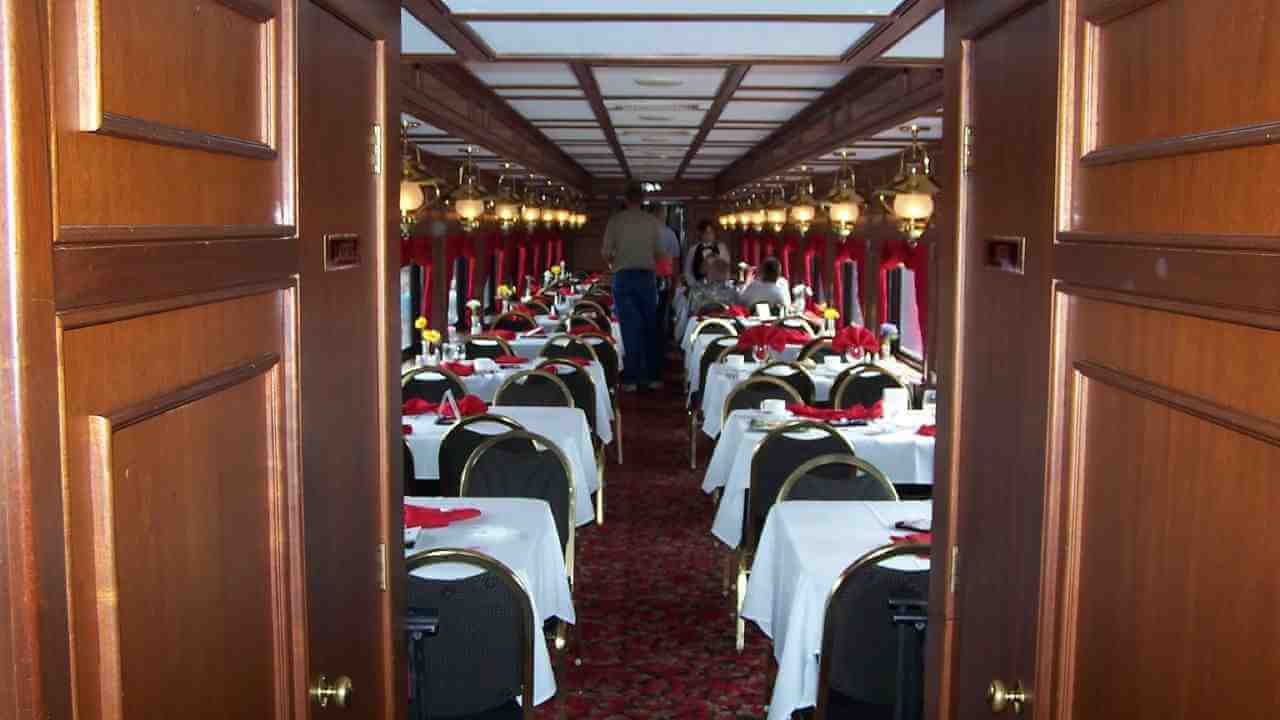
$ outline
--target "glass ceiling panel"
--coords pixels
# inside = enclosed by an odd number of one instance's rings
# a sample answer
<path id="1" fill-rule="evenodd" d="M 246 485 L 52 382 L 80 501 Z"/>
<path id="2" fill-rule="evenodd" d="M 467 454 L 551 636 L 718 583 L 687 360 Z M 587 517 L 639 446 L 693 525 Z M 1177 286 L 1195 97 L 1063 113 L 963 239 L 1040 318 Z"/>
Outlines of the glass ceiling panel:
<path id="1" fill-rule="evenodd" d="M 469 23 L 480 37 L 499 54 L 518 56 L 623 57 L 771 57 L 840 56 L 873 26 L 869 23 L 835 23 L 768 21 L 755 22 L 729 21 L 716 23 L 698 22 L 609 21 L 589 22 L 557 21 L 538 22 L 536 32 L 531 32 L 530 23 L 509 21 L 476 21 Z"/>
<path id="2" fill-rule="evenodd" d="M 746 88 L 758 86 L 805 87 L 827 88 L 835 85 L 849 73 L 849 67 L 840 65 L 826 66 L 769 65 L 758 65 L 752 67 L 743 79 L 742 87 Z"/>
<path id="3" fill-rule="evenodd" d="M 470 62 L 465 65 L 472 73 L 486 83 L 492 85 L 552 85 L 578 88 L 578 82 L 568 65 L 557 63 L 496 63 Z"/>
<path id="4" fill-rule="evenodd" d="M 402 8 L 401 13 L 401 52 L 405 54 L 444 54 L 451 55 L 455 54 L 452 48 L 430 30 L 414 16 Z"/>
<path id="5" fill-rule="evenodd" d="M 900 129 L 904 127 L 908 127 L 914 124 L 921 127 L 919 138 L 923 140 L 941 140 L 943 119 L 939 117 L 920 117 L 904 123 L 900 127 L 892 128 L 872 136 L 873 139 L 904 139 L 909 140 L 911 136 L 910 132 Z"/>
<path id="6" fill-rule="evenodd" d="M 605 140 L 605 136 L 603 131 L 597 128 L 543 128 L 542 131 L 546 136 L 554 140 Z"/>
<path id="7" fill-rule="evenodd" d="M 803 102 L 750 101 L 731 101 L 726 106 L 720 119 L 730 121 L 784 121 L 790 118 L 810 103 Z"/>
<path id="8" fill-rule="evenodd" d="M 892 58 L 942 58 L 944 53 L 944 11 L 940 10 L 914 29 L 888 50 L 883 53 L 881 57 Z"/>
<path id="9" fill-rule="evenodd" d="M 595 120 L 595 115 L 589 103 L 585 100 L 508 100 L 507 102 L 518 112 L 529 120 L 565 119 L 576 120 Z"/>
<path id="10" fill-rule="evenodd" d="M 902 0 L 790 0 L 784 3 L 773 0 L 612 0 L 605 2 L 598 0 L 541 0 L 534 2 L 527 0 L 447 0 L 448 8 L 455 13 L 489 13 L 502 14 L 525 13 L 559 14 L 586 13 L 603 15 L 656 13 L 669 14 L 769 14 L 888 15 L 900 4 Z"/>
<path id="11" fill-rule="evenodd" d="M 715 97 L 723 80 L 724 70 L 719 68 L 614 67 L 594 67 L 593 71 L 602 94 L 606 99 L 617 96 L 699 97 L 704 98 Z"/>

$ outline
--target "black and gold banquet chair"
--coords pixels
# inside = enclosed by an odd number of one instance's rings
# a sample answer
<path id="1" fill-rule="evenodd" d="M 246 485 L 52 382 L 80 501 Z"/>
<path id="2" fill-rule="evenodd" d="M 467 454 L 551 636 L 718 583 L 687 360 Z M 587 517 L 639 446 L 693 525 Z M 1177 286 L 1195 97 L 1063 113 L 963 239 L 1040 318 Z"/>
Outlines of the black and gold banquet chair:
<path id="1" fill-rule="evenodd" d="M 797 331 L 803 332 L 811 338 L 816 337 L 817 333 L 812 325 L 808 320 L 801 316 L 789 316 L 780 319 L 774 322 L 774 326 Z"/>
<path id="2" fill-rule="evenodd" d="M 467 394 L 465 383 L 454 373 L 442 367 L 436 366 L 422 366 L 410 370 L 402 374 L 401 380 L 402 388 L 402 400 L 419 399 L 432 403 L 440 403 L 445 393 L 451 391 L 458 401 Z"/>
<path id="3" fill-rule="evenodd" d="M 464 355 L 465 359 L 491 358 L 507 355 L 514 355 L 513 350 L 507 341 L 501 337 L 490 335 L 477 335 L 468 337 L 464 343 Z"/>
<path id="4" fill-rule="evenodd" d="M 730 414 L 735 410 L 748 409 L 758 409 L 763 401 L 773 399 L 782 400 L 788 404 L 804 404 L 801 395 L 786 381 L 770 376 L 753 375 L 733 388 L 725 398 L 721 418 L 722 429 L 726 426 Z"/>
<path id="5" fill-rule="evenodd" d="M 553 374 L 531 370 L 525 370 L 515 373 L 506 379 L 495 394 L 494 406 L 574 407 L 572 392 L 559 377 Z"/>
<path id="6" fill-rule="evenodd" d="M 832 406 L 836 409 L 844 409 L 857 405 L 862 405 L 869 408 L 883 399 L 884 391 L 889 388 L 907 388 L 901 379 L 891 372 L 874 364 L 866 363 L 846 369 L 836 378 L 831 393 Z"/>
<path id="7" fill-rule="evenodd" d="M 621 358 L 612 337 L 599 331 L 575 336 L 584 343 L 590 346 L 603 370 L 613 410 L 615 433 L 614 431 L 618 465 L 623 463 L 622 416 L 618 396 L 618 390 L 620 382 Z"/>
<path id="8" fill-rule="evenodd" d="M 513 332 L 526 332 L 535 329 L 539 327 L 533 316 L 526 313 L 514 311 L 510 311 L 499 315 L 493 322 L 491 326 L 491 330 L 503 330 Z"/>
<path id="9" fill-rule="evenodd" d="M 698 375 L 698 389 L 687 393 L 687 412 L 689 419 L 690 469 L 696 469 L 696 451 L 698 429 L 703 419 L 702 400 L 711 366 L 718 362 L 723 353 L 733 349 L 737 343 L 736 331 L 734 333 L 721 335 L 711 340 L 705 348 L 699 362 Z"/>
<path id="10" fill-rule="evenodd" d="M 472 550 L 440 548 L 413 554 L 405 560 L 408 572 L 443 564 L 472 566 L 478 573 L 456 580 L 428 579 L 409 574 L 406 592 L 408 609 L 405 626 L 409 679 L 408 718 L 415 720 L 444 717 L 465 720 L 531 720 L 534 716 L 534 645 L 536 637 L 531 596 L 523 582 L 510 568 L 488 555 Z M 430 612 L 440 619 L 432 635 L 420 628 L 419 612 Z"/>
<path id="11" fill-rule="evenodd" d="M 781 503 L 790 500 L 856 501 L 899 501 L 898 493 L 888 478 L 873 464 L 851 454 L 829 454 L 810 459 L 796 469 L 787 477 L 778 493 L 776 502 Z"/>
<path id="12" fill-rule="evenodd" d="M 831 454 L 854 455 L 853 449 L 847 440 L 828 424 L 809 420 L 796 420 L 769 431 L 754 449 L 751 457 L 749 486 L 744 504 L 741 539 L 732 556 L 737 576 L 734 582 L 735 596 L 736 647 L 738 652 L 742 652 L 745 640 L 745 622 L 741 614 L 750 570 L 766 519 L 777 498 L 783 484 L 793 471 L 811 459 Z"/>
<path id="13" fill-rule="evenodd" d="M 803 346 L 798 356 L 798 360 L 811 360 L 818 364 L 822 363 L 825 357 L 833 355 L 837 356 L 841 354 L 834 351 L 832 338 L 826 337 L 817 337 Z"/>
<path id="14" fill-rule="evenodd" d="M 525 430 L 520 423 L 508 417 L 494 414 L 483 414 L 464 418 L 447 429 L 441 441 L 438 455 L 439 475 L 439 494 L 446 496 L 458 496 L 461 491 L 461 476 L 466 463 L 475 450 L 488 439 L 508 432 Z"/>
<path id="15" fill-rule="evenodd" d="M 806 405 L 813 405 L 816 392 L 815 384 L 807 369 L 796 362 L 779 360 L 768 364 L 754 372 L 752 376 L 771 377 L 782 380 L 795 389 Z"/>
<path id="16" fill-rule="evenodd" d="M 598 433 L 598 417 L 596 404 L 597 390 L 596 385 L 588 370 L 572 361 L 564 358 L 552 358 L 542 360 L 534 370 L 553 373 L 569 388 L 573 401 L 573 405 L 584 412 L 592 440 L 598 471 L 599 488 L 596 499 L 596 524 L 602 526 L 604 522 L 605 479 L 604 472 L 603 442 Z"/>
<path id="17" fill-rule="evenodd" d="M 826 601 L 819 664 L 816 707 L 792 715 L 807 720 L 837 720 L 854 717 L 867 720 L 921 720 L 923 716 L 924 676 L 924 654 L 929 576 L 929 570 L 901 570 L 885 566 L 886 562 L 902 556 L 931 556 L 930 544 L 890 544 L 870 550 L 842 571 Z"/>
<path id="18" fill-rule="evenodd" d="M 574 357 L 584 359 L 594 362 L 599 362 L 593 347 L 578 336 L 566 334 L 559 334 L 549 338 L 540 351 L 539 356 L 543 358 L 554 359 Z"/>

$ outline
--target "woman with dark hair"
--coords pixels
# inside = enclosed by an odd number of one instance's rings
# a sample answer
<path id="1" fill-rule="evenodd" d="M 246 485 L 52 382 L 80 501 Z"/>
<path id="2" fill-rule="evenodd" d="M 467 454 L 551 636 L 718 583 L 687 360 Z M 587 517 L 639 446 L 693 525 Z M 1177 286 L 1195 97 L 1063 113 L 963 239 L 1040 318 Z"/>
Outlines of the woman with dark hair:
<path id="1" fill-rule="evenodd" d="M 727 246 L 722 242 L 717 240 L 715 223 L 705 219 L 698 223 L 698 240 L 690 249 L 686 255 L 684 269 L 684 279 L 687 287 L 693 287 L 706 279 L 707 261 L 713 257 L 723 258 L 727 262 L 730 258 Z"/>
<path id="2" fill-rule="evenodd" d="M 741 293 L 743 303 L 750 309 L 761 303 L 766 303 L 772 306 L 786 306 L 790 303 L 789 292 L 789 286 L 786 280 L 781 278 L 781 264 L 777 258 L 770 256 L 763 260 L 760 267 L 760 275 L 746 286 Z"/>

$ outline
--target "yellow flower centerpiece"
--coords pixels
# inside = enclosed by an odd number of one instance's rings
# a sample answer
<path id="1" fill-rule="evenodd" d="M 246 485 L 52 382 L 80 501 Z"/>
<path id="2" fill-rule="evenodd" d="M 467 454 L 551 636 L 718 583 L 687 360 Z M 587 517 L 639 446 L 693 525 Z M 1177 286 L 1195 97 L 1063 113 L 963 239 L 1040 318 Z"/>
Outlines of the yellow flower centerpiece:
<path id="1" fill-rule="evenodd" d="M 423 341 L 431 345 L 435 345 L 441 342 L 442 337 L 439 331 L 432 329 L 426 329 L 422 331 L 422 337 Z"/>
<path id="2" fill-rule="evenodd" d="M 827 307 L 823 309 L 823 315 L 824 319 L 829 320 L 834 320 L 839 319 L 840 315 L 839 311 L 834 308 Z"/>
<path id="3" fill-rule="evenodd" d="M 559 264 L 555 264 L 550 267 L 550 271 L 552 275 L 557 277 L 561 274 L 562 270 L 561 266 Z"/>
<path id="4" fill-rule="evenodd" d="M 416 318 L 414 323 L 414 327 L 419 330 L 422 331 L 427 329 L 428 322 L 426 318 L 422 316 Z"/>
<path id="5" fill-rule="evenodd" d="M 507 299 L 513 296 L 515 291 L 512 286 L 505 284 L 500 284 L 497 289 L 496 292 L 498 296 L 503 299 Z"/>
<path id="6" fill-rule="evenodd" d="M 822 315 L 825 321 L 824 335 L 834 337 L 836 328 L 836 320 L 840 317 L 840 313 L 836 308 L 827 306 L 822 306 Z"/>

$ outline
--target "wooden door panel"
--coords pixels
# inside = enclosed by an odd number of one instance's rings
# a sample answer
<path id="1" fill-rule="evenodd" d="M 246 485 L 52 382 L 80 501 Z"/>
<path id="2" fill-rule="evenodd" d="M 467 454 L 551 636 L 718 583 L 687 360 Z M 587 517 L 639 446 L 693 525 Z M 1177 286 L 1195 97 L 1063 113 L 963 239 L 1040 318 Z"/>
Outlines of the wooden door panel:
<path id="1" fill-rule="evenodd" d="M 303 627 L 297 608 L 303 590 L 298 555 L 298 484 L 288 448 L 294 443 L 285 404 L 293 290 L 283 289 L 169 310 L 146 306 L 114 308 L 114 317 L 96 313 L 63 313 L 64 418 L 68 437 L 66 534 L 77 717 L 106 720 L 155 717 L 290 717 L 298 689 L 297 669 L 302 667 Z"/>
<path id="2" fill-rule="evenodd" d="M 1241 184 L 1241 177 L 1274 177 L 1280 168 L 1280 95 L 1261 91 L 1280 70 L 1280 55 L 1272 40 L 1280 29 L 1280 21 L 1270 0 L 1236 0 L 1211 4 L 1194 0 L 1147 0 L 1137 3 L 1096 0 L 1082 4 L 1077 55 L 1079 157 L 1068 229 L 1092 233 L 1149 234 L 1280 234 L 1280 210 L 1267 193 L 1252 192 Z"/>
<path id="3" fill-rule="evenodd" d="M 55 68 L 52 80 L 58 119 L 56 142 L 59 242 L 114 242 L 164 238 L 172 239 L 245 237 L 243 228 L 266 228 L 290 224 L 292 195 L 287 181 L 291 159 L 278 151 L 292 116 L 281 97 L 282 80 L 294 67 L 285 50 L 292 25 L 288 13 L 280 13 L 280 0 L 174 0 L 170 2 L 139 2 L 131 0 L 52 0 Z M 121 237 L 121 225 L 131 229 Z"/>
<path id="4" fill-rule="evenodd" d="M 1280 397 L 1259 390 L 1275 386 L 1276 370 L 1253 361 L 1280 351 L 1280 332 L 1081 295 L 1064 294 L 1066 399 L 1062 495 L 1063 564 L 1060 578 L 1057 657 L 1060 678 L 1055 717 L 1084 718 L 1110 716 L 1134 718 L 1267 717 L 1280 707 L 1280 691 L 1272 680 L 1280 670 L 1280 660 L 1272 650 L 1280 639 L 1280 620 L 1274 610 L 1280 582 L 1262 561 L 1280 551 L 1280 536 L 1265 529 L 1280 509 L 1280 426 Z M 1253 687 L 1256 691 L 1223 694 L 1222 687 Z"/>
<path id="5" fill-rule="evenodd" d="M 954 664 L 954 717 L 976 717 L 985 712 L 984 687 L 994 678 L 1029 680 L 1034 671 L 1033 636 L 1025 630 L 1034 626 L 1038 600 L 1039 536 L 1047 415 L 1050 296 L 1045 281 L 1053 238 L 1053 186 L 1032 182 L 1008 183 L 1008 177 L 1031 178 L 1053 165 L 1055 150 L 1051 142 L 1056 112 L 1052 88 L 1056 57 L 1053 43 L 1054 9 L 1041 2 L 993 24 L 966 42 L 962 70 L 969 83 L 961 124 L 972 126 L 975 138 L 969 173 L 962 178 L 965 198 L 962 284 L 967 297 L 960 339 L 962 347 L 981 349 L 982 356 L 966 357 L 959 381 L 958 518 L 953 538 L 959 550 L 955 604 L 956 642 L 962 653 L 985 661 Z M 1025 273 L 1010 273 L 986 266 L 986 239 L 993 236 L 1025 237 Z"/>

